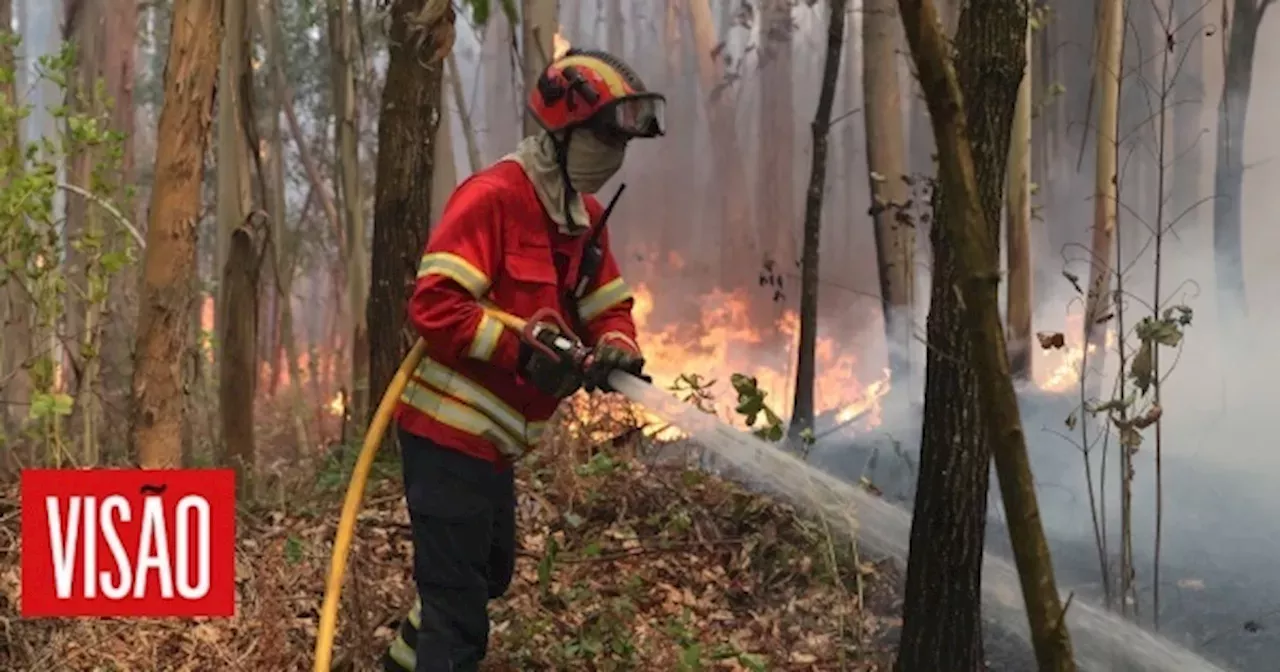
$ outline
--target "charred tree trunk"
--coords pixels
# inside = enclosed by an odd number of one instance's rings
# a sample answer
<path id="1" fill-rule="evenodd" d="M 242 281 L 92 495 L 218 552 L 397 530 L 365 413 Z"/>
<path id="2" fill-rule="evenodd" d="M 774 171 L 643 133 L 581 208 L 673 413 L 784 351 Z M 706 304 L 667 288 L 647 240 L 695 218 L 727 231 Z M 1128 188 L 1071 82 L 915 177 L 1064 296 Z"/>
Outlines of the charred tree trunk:
<path id="1" fill-rule="evenodd" d="M 405 307 L 413 286 L 428 231 L 424 221 L 432 211 L 432 189 L 423 186 L 432 184 L 436 158 L 435 145 L 442 107 L 442 78 L 445 57 L 453 46 L 455 13 L 450 4 L 423 0 L 399 0 L 392 5 L 388 70 L 382 96 L 378 135 L 372 256 L 373 282 L 368 305 L 368 323 L 375 328 L 369 333 L 370 387 L 380 393 L 389 383 L 416 335 L 406 326 Z"/>
<path id="2" fill-rule="evenodd" d="M 863 0 L 863 79 L 866 152 L 877 255 L 888 358 L 892 377 L 896 382 L 910 379 L 911 324 L 913 319 L 915 230 L 904 209 L 910 196 L 897 53 L 901 35 L 896 0 Z M 905 385 L 895 384 L 897 388 L 910 389 Z"/>
<path id="3" fill-rule="evenodd" d="M 160 116 L 143 277 L 132 392 L 133 398 L 132 435 L 140 466 L 147 468 L 178 467 L 181 459 L 184 413 L 184 390 L 180 366 L 187 346 L 196 266 L 196 225 L 200 215 L 200 193 L 204 173 L 203 158 L 208 139 L 223 23 L 221 0 L 175 0 L 165 77 L 164 103 Z"/>
<path id="4" fill-rule="evenodd" d="M 1214 196 L 1213 243 L 1216 285 L 1223 334 L 1238 333 L 1240 324 L 1247 318 L 1247 307 L 1243 252 L 1243 209 L 1244 135 L 1252 84 L 1254 59 L 1259 30 L 1265 11 L 1273 0 L 1235 0 L 1230 20 L 1229 41 L 1226 46 L 1225 65 L 1225 83 L 1218 114 L 1216 161 L 1214 177 Z"/>
<path id="5" fill-rule="evenodd" d="M 806 194 L 801 282 L 800 337 L 795 394 L 789 436 L 794 445 L 799 445 L 807 434 L 812 432 L 815 408 L 814 393 L 816 366 L 816 347 L 819 280 L 819 249 L 823 198 L 826 179 L 832 110 L 839 73 L 845 28 L 846 0 L 831 0 L 826 52 L 819 98 L 812 127 L 812 159 L 810 180 Z"/>
<path id="6" fill-rule="evenodd" d="M 955 39 L 956 72 L 966 108 L 952 114 L 969 120 L 966 144 L 972 144 L 972 183 L 977 194 L 959 193 L 956 182 L 943 179 L 933 196 L 932 246 L 934 253 L 931 301 L 927 324 L 928 341 L 922 442 L 905 590 L 904 621 L 898 663 L 900 672 L 974 671 L 983 669 L 980 589 L 992 440 L 990 410 L 979 400 L 979 359 L 973 330 L 966 328 L 965 303 L 956 292 L 969 289 L 970 274 L 991 273 L 990 289 L 968 301 L 994 301 L 999 257 L 988 267 L 963 266 L 956 249 L 970 243 L 957 237 L 976 236 L 983 249 L 998 251 L 1002 193 L 1016 97 L 1024 68 L 1027 13 L 1022 0 L 993 0 L 964 7 Z M 919 41 L 923 22 L 919 1 L 902 0 L 900 4 L 922 82 L 927 89 L 938 74 L 924 71 L 942 64 L 921 62 Z M 968 216 L 982 222 L 978 230 L 965 230 Z M 940 120 L 933 118 L 935 135 L 940 134 Z M 974 214 L 966 209 L 971 205 L 981 208 Z"/>
<path id="7" fill-rule="evenodd" d="M 1018 91 L 1009 156 L 1006 202 L 1006 224 L 1008 281 L 1006 311 L 1007 333 L 1011 369 L 1015 379 L 1027 381 L 1031 376 L 1032 279 L 1031 206 L 1031 80 L 1032 30 L 1028 21 L 1026 64 Z"/>
<path id="8" fill-rule="evenodd" d="M 950 68 L 950 45 L 940 31 L 937 13 L 930 0 L 900 0 L 908 36 L 930 112 L 939 154 L 940 187 L 935 205 L 942 205 L 935 227 L 935 253 L 946 269 L 938 314 L 952 321 L 959 339 L 938 340 L 937 345 L 954 345 L 969 351 L 960 356 L 964 371 L 930 347 L 930 382 L 936 363 L 946 362 L 953 382 L 966 378 L 981 396 L 959 396 L 960 386 L 930 389 L 926 401 L 925 442 L 921 450 L 942 454 L 923 457 L 911 537 L 900 670 L 983 669 L 979 623 L 980 599 L 974 588 L 981 576 L 985 490 L 971 490 L 978 480 L 985 483 L 987 464 L 966 464 L 972 453 L 988 451 L 983 442 L 968 444 L 976 434 L 992 438 L 997 470 L 1038 667 L 1043 672 L 1074 672 L 1075 664 L 1038 507 L 997 305 L 999 254 L 998 223 L 999 193 L 1009 129 L 1010 101 L 1021 73 L 1028 6 L 1019 0 L 1002 0 L 969 5 L 962 11 L 956 44 L 960 52 L 958 68 Z M 930 423 L 929 400 L 984 410 L 981 414 L 948 413 L 955 435 L 948 440 L 929 434 L 943 423 Z M 934 508 L 922 524 L 921 503 L 949 500 L 956 490 L 966 491 L 951 508 Z M 954 568 L 953 580 L 962 584 L 957 591 L 945 577 Z M 951 474 L 936 457 L 951 457 Z M 961 82 L 969 83 L 970 97 L 961 96 Z M 935 320 L 930 312 L 931 346 Z M 941 401 L 933 392 L 950 393 Z"/>
<path id="9" fill-rule="evenodd" d="M 219 332 L 222 349 L 219 361 L 219 403 L 224 454 L 219 462 L 235 470 L 238 494 L 242 500 L 252 495 L 255 459 L 254 414 L 258 359 L 257 351 L 258 285 L 261 258 L 259 241 L 262 237 L 246 225 L 233 232 L 226 264 L 222 271 L 223 298 L 226 303 Z"/>

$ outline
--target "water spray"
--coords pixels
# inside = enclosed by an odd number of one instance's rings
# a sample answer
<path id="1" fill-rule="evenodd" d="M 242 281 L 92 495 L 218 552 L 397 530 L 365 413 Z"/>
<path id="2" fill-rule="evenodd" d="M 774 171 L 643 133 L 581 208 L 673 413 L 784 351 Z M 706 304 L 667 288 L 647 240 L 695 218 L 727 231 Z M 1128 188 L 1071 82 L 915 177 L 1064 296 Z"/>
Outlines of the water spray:
<path id="1" fill-rule="evenodd" d="M 771 444 L 738 429 L 679 400 L 642 379 L 617 370 L 608 377 L 614 390 L 685 432 L 706 449 L 768 487 L 771 492 L 826 518 L 834 528 L 904 565 L 909 550 L 910 514 L 905 510 L 826 473 Z M 1068 600 L 1066 618 L 1078 666 L 1092 672 L 1228 672 L 1191 652 L 1123 618 L 1080 599 Z M 402 363 L 379 403 L 353 470 L 336 533 L 315 651 L 314 672 L 330 672 L 342 586 L 356 520 L 371 468 L 400 395 L 425 352 L 425 342 L 419 339 Z M 1030 639 L 1018 577 L 1013 565 L 993 552 L 984 553 L 982 598 L 985 616 L 1029 643 Z M 487 306 L 489 314 L 524 335 L 530 333 L 538 320 L 527 321 Z"/>

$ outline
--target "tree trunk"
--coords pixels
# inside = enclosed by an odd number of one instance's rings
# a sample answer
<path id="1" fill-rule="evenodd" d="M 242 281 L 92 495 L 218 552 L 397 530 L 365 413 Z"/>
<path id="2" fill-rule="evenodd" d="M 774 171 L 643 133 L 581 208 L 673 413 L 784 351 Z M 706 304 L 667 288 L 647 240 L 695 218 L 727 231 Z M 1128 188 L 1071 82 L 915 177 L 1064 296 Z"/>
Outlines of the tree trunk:
<path id="1" fill-rule="evenodd" d="M 1185 56 L 1178 56 L 1174 63 L 1180 63 L 1174 80 L 1172 98 L 1176 103 L 1169 111 L 1173 118 L 1174 129 L 1170 138 L 1179 139 L 1168 148 L 1176 159 L 1172 162 L 1173 186 L 1170 192 L 1170 206 L 1167 221 L 1171 223 L 1198 203 L 1201 196 L 1201 177 L 1205 161 L 1205 143 L 1200 136 L 1203 125 L 1206 91 L 1203 67 L 1205 42 L 1204 33 L 1206 28 L 1208 9 L 1203 9 L 1201 0 L 1175 0 L 1174 16 L 1171 21 L 1172 26 L 1181 28 L 1175 31 L 1175 40 L 1184 41 L 1186 48 Z"/>
<path id="2" fill-rule="evenodd" d="M 759 269 L 750 260 L 759 252 L 759 241 L 752 230 L 746 172 L 737 138 L 734 109 L 725 76 L 713 20 L 708 0 L 689 0 L 689 9 L 700 80 L 712 142 L 716 172 L 719 177 L 722 226 L 722 242 L 720 256 L 722 284 L 724 290 L 755 286 Z"/>
<path id="3" fill-rule="evenodd" d="M 471 115 L 473 110 L 467 106 L 461 77 L 456 61 L 456 57 L 451 51 L 446 60 L 449 81 L 458 111 L 467 152 L 468 164 L 470 170 L 473 174 L 481 169 L 481 156 Z"/>
<path id="4" fill-rule="evenodd" d="M 244 57 L 246 26 L 246 0 L 223 0 L 224 32 L 217 92 L 217 147 L 216 154 L 217 198 L 216 203 L 217 235 L 215 253 L 215 279 L 226 264 L 232 233 L 242 225 L 249 208 L 248 195 L 243 188 L 247 181 L 248 175 L 240 175 L 247 157 L 242 124 L 246 121 L 240 118 L 239 85 Z M 215 333 L 221 332 L 224 293 L 219 285 L 215 307 Z M 216 344 L 215 353 L 220 350 L 220 344 Z"/>
<path id="5" fill-rule="evenodd" d="M 142 286 L 136 350 L 137 360 L 133 375 L 133 440 L 142 468 L 179 467 L 182 450 L 183 396 L 181 366 L 187 343 L 196 259 L 196 225 L 199 217 L 204 151 L 207 146 L 223 23 L 221 0 L 175 0 L 165 75 L 164 103 L 160 117 Z"/>
<path id="6" fill-rule="evenodd" d="M 800 336 L 795 395 L 788 437 L 797 445 L 813 430 L 819 279 L 819 245 L 821 238 L 821 220 L 827 165 L 832 110 L 839 73 L 845 28 L 846 0 L 831 0 L 826 50 L 820 93 L 812 129 L 812 159 L 810 180 L 806 194 L 801 282 Z"/>
<path id="7" fill-rule="evenodd" d="M 238 495 L 242 501 L 252 498 L 255 457 L 254 428 L 255 393 L 257 385 L 257 351 L 258 285 L 261 258 L 259 247 L 260 235 L 247 227 L 240 227 L 233 233 L 226 265 L 222 271 L 223 298 L 225 302 L 224 317 L 219 333 L 222 350 L 219 359 L 219 403 L 224 454 L 220 463 L 235 469 Z"/>
<path id="8" fill-rule="evenodd" d="M 105 43 L 103 65 L 104 89 L 111 102 L 110 129 L 123 137 L 114 201 L 121 211 L 132 214 L 137 211 L 128 188 L 135 182 L 135 129 L 136 113 L 133 93 L 135 85 L 138 11 L 136 1 L 126 0 L 111 3 L 105 18 Z M 129 382 L 132 376 L 134 356 L 132 339 L 136 329 L 139 271 L 130 263 L 110 278 L 101 335 L 100 362 L 102 410 L 105 418 L 127 417 L 129 402 Z M 109 421 L 102 424 L 99 434 L 104 450 L 118 449 L 103 456 L 110 459 L 127 459 L 128 428 L 126 423 Z M 111 235 L 111 251 L 135 244 L 124 235 Z"/>
<path id="9" fill-rule="evenodd" d="M 761 4 L 761 45 L 757 52 L 761 62 L 759 77 L 767 94 L 760 96 L 760 125 L 758 130 L 763 150 L 758 153 L 757 186 L 755 192 L 755 207 L 758 235 L 761 241 L 772 241 L 770 248 L 762 251 L 765 257 L 774 261 L 780 273 L 789 278 L 800 263 L 796 250 L 797 216 L 794 173 L 795 135 L 793 101 L 793 24 L 791 0 L 765 0 Z"/>
<path id="10" fill-rule="evenodd" d="M 1096 160 L 1094 198 L 1094 218 L 1091 249 L 1090 276 L 1086 299 L 1084 333 L 1088 356 L 1097 358 L 1087 366 L 1101 372 L 1106 353 L 1105 338 L 1108 309 L 1111 303 L 1112 263 L 1117 210 L 1118 152 L 1119 128 L 1118 123 L 1122 49 L 1124 34 L 1123 0 L 1104 0 L 1099 16 L 1095 81 L 1094 87 L 1098 102 L 1095 139 Z"/>
<path id="11" fill-rule="evenodd" d="M 904 383 L 910 378 L 910 357 L 914 296 L 914 254 L 916 246 L 914 225 L 903 210 L 910 198 L 897 54 L 900 41 L 900 28 L 896 0 L 863 0 L 863 78 L 866 157 L 870 182 L 871 212 L 873 217 L 888 360 L 895 387 L 908 389 Z"/>
<path id="12" fill-rule="evenodd" d="M 1016 95 L 1024 68 L 1027 14 L 1021 0 L 993 0 L 964 7 L 955 39 L 957 77 L 968 107 L 955 115 L 969 118 L 966 143 L 972 140 L 975 195 L 965 194 L 948 174 L 933 195 L 932 247 L 934 255 L 931 302 L 927 323 L 927 349 L 923 432 L 905 591 L 904 620 L 898 665 L 901 672 L 971 671 L 983 670 L 981 615 L 981 573 L 989 484 L 992 433 L 988 407 L 978 403 L 979 377 L 987 372 L 977 367 L 979 356 L 972 331 L 965 329 L 965 306 L 971 301 L 995 300 L 994 285 L 962 303 L 957 293 L 971 274 L 989 271 L 958 258 L 959 236 L 971 236 L 986 250 L 999 250 L 999 220 Z M 900 4 L 922 85 L 929 86 L 925 70 L 938 64 L 920 61 L 921 8 L 919 3 L 903 0 Z M 940 134 L 939 121 L 930 101 L 936 137 Z M 968 216 L 980 230 L 966 230 Z M 998 274 L 998 257 L 988 270 Z M 978 212 L 968 212 L 971 197 Z M 1008 372 L 1006 360 L 1000 370 Z"/>
<path id="13" fill-rule="evenodd" d="M 278 303 L 279 341 L 282 345 L 291 389 L 293 420 L 296 445 L 295 456 L 301 456 L 310 446 L 305 418 L 306 412 L 305 396 L 293 329 L 292 298 L 292 281 L 296 271 L 296 256 L 298 234 L 290 233 L 286 224 L 286 186 L 284 165 L 284 134 L 281 119 L 287 100 L 287 91 L 274 76 L 269 115 L 271 197 L 269 208 L 272 230 L 272 264 Z M 268 53 L 268 66 L 272 72 L 282 72 L 284 68 L 284 36 L 280 25 L 278 0 L 263 0 L 262 29 Z M 273 370 L 279 367 L 280 352 L 273 347 L 271 353 Z M 300 218 L 297 226 L 302 227 L 306 221 Z M 274 372 L 273 381 L 277 378 L 279 372 Z"/>
<path id="14" fill-rule="evenodd" d="M 445 101 L 445 80 L 454 80 L 454 74 L 446 71 L 442 77 L 441 90 L 439 97 L 440 116 L 432 145 L 434 154 L 431 179 L 432 191 L 430 203 L 431 207 L 428 227 L 432 226 L 440 220 L 445 206 L 457 185 L 458 181 L 449 108 Z"/>
<path id="15" fill-rule="evenodd" d="M 311 185 L 320 201 L 327 220 L 333 229 L 337 240 L 340 258 L 346 258 L 346 237 L 342 228 L 341 217 L 338 212 L 333 195 L 321 175 L 315 158 L 311 153 L 302 130 L 292 103 L 293 92 L 287 81 L 284 71 L 283 54 L 275 68 L 276 86 L 282 93 L 284 112 L 304 170 Z"/>
<path id="16" fill-rule="evenodd" d="M 1247 317 L 1243 249 L 1243 207 L 1244 137 L 1247 112 L 1252 86 L 1254 58 L 1260 25 L 1271 0 L 1234 0 L 1225 64 L 1225 85 L 1218 112 L 1216 159 L 1214 178 L 1213 243 L 1216 284 L 1222 334 L 1239 334 L 1241 324 Z"/>
<path id="17" fill-rule="evenodd" d="M 1031 376 L 1032 276 L 1031 231 L 1031 125 L 1032 29 L 1028 20 L 1026 63 L 1017 96 L 1008 166 L 1008 182 L 1006 198 L 1006 221 L 1008 284 L 1006 299 L 1007 338 L 1009 345 L 1010 367 L 1016 380 L 1028 381 Z"/>
<path id="18" fill-rule="evenodd" d="M 522 21 L 522 58 L 524 91 L 526 99 L 529 92 L 535 90 L 538 79 L 552 59 L 554 36 L 558 30 L 556 0 L 523 0 L 521 13 Z M 528 111 L 526 106 L 522 105 L 524 137 L 538 133 L 541 127 Z"/>
<path id="19" fill-rule="evenodd" d="M 620 58 L 625 58 L 624 48 L 625 14 L 623 8 L 627 0 L 609 0 L 608 7 L 606 48 Z"/>
<path id="20" fill-rule="evenodd" d="M 67 199 L 63 231 L 66 253 L 63 263 L 70 290 L 65 293 L 63 328 L 66 335 L 67 357 L 75 374 L 67 382 L 76 399 L 69 425 L 70 431 L 84 446 L 77 459 L 80 464 L 92 465 L 97 463 L 95 432 L 101 415 L 98 408 L 98 336 L 101 326 L 101 303 L 88 298 L 88 288 L 102 273 L 97 257 L 83 242 L 103 237 L 100 216 L 89 199 L 73 197 Z M 75 46 L 75 69 L 67 81 L 65 102 L 71 113 L 81 117 L 98 118 L 104 105 L 96 87 L 101 74 L 104 13 L 100 3 L 69 0 L 65 4 L 64 38 Z M 66 181 L 84 190 L 97 193 L 93 172 L 102 156 L 80 140 L 69 124 L 64 133 L 72 139 L 66 162 Z"/>
<path id="21" fill-rule="evenodd" d="M 961 15 L 956 43 L 959 61 L 954 71 L 950 66 L 951 45 L 939 29 L 939 18 L 931 0 L 900 0 L 907 35 L 931 115 L 939 156 L 940 185 L 935 197 L 935 287 L 929 322 L 930 339 L 924 444 L 912 527 L 899 670 L 979 670 L 985 667 L 981 656 L 980 591 L 989 450 L 993 451 L 1039 670 L 1043 672 L 1074 672 L 1075 665 L 1038 508 L 998 310 L 1000 188 L 1012 114 L 1012 103 L 1025 57 L 1027 6 L 1019 0 L 1003 0 L 967 5 Z M 966 84 L 969 104 L 960 93 Z"/>
<path id="22" fill-rule="evenodd" d="M 335 148 L 336 162 L 348 255 L 345 261 L 347 285 L 347 313 L 350 320 L 351 344 L 351 395 L 350 406 L 353 418 L 365 418 L 369 407 L 369 347 L 366 312 L 369 290 L 367 267 L 367 252 L 358 144 L 359 130 L 356 113 L 355 63 L 354 58 L 355 34 L 348 0 L 329 0 L 329 22 L 336 118 Z"/>
<path id="23" fill-rule="evenodd" d="M 490 160 L 509 153 L 519 141 L 520 120 L 524 106 L 516 94 L 518 76 L 512 72 L 511 54 L 514 48 L 514 28 L 505 12 L 495 12 L 483 29 L 482 56 L 483 87 L 482 102 L 473 106 L 484 113 L 485 156 Z"/>
<path id="24" fill-rule="evenodd" d="M 450 4 L 427 0 L 399 0 L 391 7 L 391 30 L 386 82 L 383 88 L 378 133 L 372 267 L 375 273 L 368 308 L 368 323 L 375 327 L 368 340 L 371 388 L 381 393 L 391 380 L 402 359 L 417 336 L 405 323 L 405 306 L 410 297 L 429 228 L 423 218 L 433 211 L 431 184 L 435 168 L 437 127 L 441 119 L 444 59 L 453 46 L 455 14 Z"/>

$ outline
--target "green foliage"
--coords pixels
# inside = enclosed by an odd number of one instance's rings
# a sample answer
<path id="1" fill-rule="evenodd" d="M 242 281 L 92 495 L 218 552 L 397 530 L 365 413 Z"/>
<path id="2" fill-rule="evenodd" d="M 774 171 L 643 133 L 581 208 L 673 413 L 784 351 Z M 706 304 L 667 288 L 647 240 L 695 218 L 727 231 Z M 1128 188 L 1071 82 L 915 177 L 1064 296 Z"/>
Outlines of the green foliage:
<path id="1" fill-rule="evenodd" d="M 56 365 L 61 342 L 78 345 L 77 374 L 86 399 L 92 398 L 91 382 L 83 379 L 97 357 L 110 281 L 134 262 L 134 249 L 128 233 L 100 207 L 114 198 L 128 199 L 132 192 L 118 181 L 126 138 L 109 129 L 110 105 L 101 81 L 88 90 L 70 85 L 78 60 L 73 46 L 67 43 L 56 53 L 41 57 L 36 64 L 37 79 L 55 85 L 70 102 L 49 106 L 58 131 L 53 135 L 23 140 L 19 135 L 24 121 L 32 112 L 30 105 L 19 100 L 0 100 L 0 285 L 16 287 L 30 299 L 31 313 L 25 325 L 31 340 L 31 358 L 24 362 L 5 362 L 6 367 L 23 368 L 30 377 L 31 394 L 27 426 L 23 429 L 29 440 L 45 443 L 48 461 L 60 465 L 64 456 L 61 422 L 72 412 L 73 402 L 63 389 L 73 376 Z M 67 199 L 80 199 L 85 216 L 79 228 L 71 231 L 54 206 L 60 190 L 58 167 L 74 159 L 87 161 L 88 184 L 77 185 L 91 195 L 68 194 Z M 79 333 L 65 333 L 65 319 L 72 307 L 83 312 Z M 0 71 L 0 80 L 13 81 L 13 71 Z M 92 442 L 87 441 L 86 457 L 90 457 Z M 0 371 L 0 379 L 15 371 Z"/>
<path id="2" fill-rule="evenodd" d="M 732 374 L 731 383 L 737 394 L 737 404 L 734 411 L 743 416 L 748 427 L 752 428 L 755 435 L 767 441 L 774 442 L 781 440 L 784 434 L 783 421 L 765 402 L 768 393 L 759 388 L 757 379 L 741 374 Z M 760 427 L 756 426 L 763 416 L 764 423 Z"/>
<path id="3" fill-rule="evenodd" d="M 476 25 L 482 26 L 486 25 L 492 13 L 493 7 L 493 0 L 463 0 L 461 4 L 471 10 L 472 20 Z M 519 21 L 519 10 L 514 0 L 497 0 L 501 11 L 512 25 L 517 25 Z"/>
<path id="4" fill-rule="evenodd" d="M 767 669 L 764 658 L 759 655 L 743 651 L 725 642 L 708 649 L 699 641 L 690 611 L 686 608 L 679 617 L 673 617 L 666 627 L 666 634 L 676 641 L 680 649 L 678 668 L 681 672 L 700 672 L 718 667 L 717 662 L 728 660 L 734 660 L 741 666 L 753 672 L 763 672 Z"/>
<path id="5" fill-rule="evenodd" d="M 757 379 L 743 374 L 732 374 L 730 382 L 736 394 L 734 412 L 741 416 L 754 435 L 763 440 L 776 443 L 785 436 L 784 420 L 765 402 L 768 393 L 760 388 Z M 716 383 L 715 379 L 708 380 L 695 373 L 686 373 L 681 375 L 667 388 L 683 401 L 708 414 L 716 414 L 715 397 L 712 389 Z M 800 437 L 802 446 L 810 446 L 817 440 L 811 429 L 804 429 Z"/>
<path id="6" fill-rule="evenodd" d="M 1190 326 L 1193 316 L 1192 309 L 1182 304 L 1165 309 L 1158 317 L 1146 316 L 1133 329 L 1138 341 L 1138 350 L 1128 362 L 1128 371 L 1124 374 L 1118 397 L 1087 408 L 1092 415 L 1106 414 L 1118 433 L 1120 444 L 1132 453 L 1137 451 L 1143 442 L 1142 431 L 1160 420 L 1164 411 L 1150 396 L 1160 374 L 1156 369 L 1156 352 L 1159 347 L 1176 348 L 1182 343 L 1186 327 Z M 1075 425 L 1074 413 L 1068 420 L 1068 428 Z M 1133 392 L 1128 392 L 1131 384 Z"/>

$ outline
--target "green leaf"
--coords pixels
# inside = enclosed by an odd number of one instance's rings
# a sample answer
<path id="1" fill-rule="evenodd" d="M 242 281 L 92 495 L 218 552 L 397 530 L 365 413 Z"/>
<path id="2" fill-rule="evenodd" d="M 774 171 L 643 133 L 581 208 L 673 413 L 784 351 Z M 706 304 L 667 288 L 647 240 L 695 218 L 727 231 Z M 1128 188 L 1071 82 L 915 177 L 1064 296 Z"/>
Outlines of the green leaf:
<path id="1" fill-rule="evenodd" d="M 470 7 L 472 11 L 472 19 L 477 25 L 482 26 L 486 25 L 490 14 L 490 6 L 488 0 L 466 0 L 465 5 Z"/>
<path id="2" fill-rule="evenodd" d="M 285 539 L 284 552 L 286 562 L 291 565 L 296 565 L 302 560 L 302 543 L 297 537 L 291 534 Z"/>
<path id="3" fill-rule="evenodd" d="M 550 590 L 550 583 L 555 561 L 559 548 L 557 543 L 554 537 L 547 537 L 547 550 L 539 562 L 537 571 L 540 590 L 543 596 L 548 595 Z"/>
<path id="4" fill-rule="evenodd" d="M 736 657 L 738 662 L 752 672 L 766 672 L 766 660 L 761 656 L 756 654 L 743 652 Z"/>

